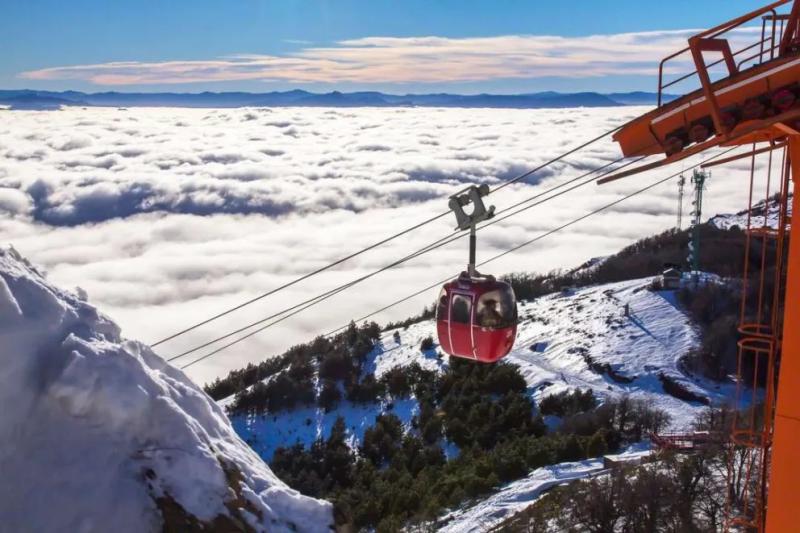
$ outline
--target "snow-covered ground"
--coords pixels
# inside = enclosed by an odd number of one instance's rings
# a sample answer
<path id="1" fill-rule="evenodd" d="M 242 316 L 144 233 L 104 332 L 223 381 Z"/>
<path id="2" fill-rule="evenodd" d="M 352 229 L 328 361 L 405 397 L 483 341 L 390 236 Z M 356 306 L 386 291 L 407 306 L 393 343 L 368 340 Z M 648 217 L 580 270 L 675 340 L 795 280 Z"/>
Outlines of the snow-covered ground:
<path id="1" fill-rule="evenodd" d="M 418 403 L 412 399 L 393 401 L 393 409 L 389 411 L 386 403 L 374 404 L 353 404 L 349 402 L 342 402 L 337 409 L 325 414 L 323 409 L 312 407 L 301 408 L 272 415 L 254 416 L 233 416 L 232 421 L 235 430 L 266 460 L 270 460 L 278 447 L 286 447 L 298 442 L 309 445 L 317 439 L 329 436 L 334 423 L 339 416 L 343 417 L 348 430 L 349 444 L 354 447 L 361 443 L 365 430 L 374 425 L 376 416 L 382 412 L 391 412 L 400 418 L 407 428 L 412 418 L 418 411 Z"/>
<path id="2" fill-rule="evenodd" d="M 348 401 L 341 401 L 337 408 L 327 413 L 321 408 L 307 407 L 265 415 L 232 416 L 232 423 L 237 432 L 266 460 L 270 460 L 278 447 L 286 447 L 298 442 L 309 445 L 319 438 L 327 438 L 337 418 L 342 416 L 348 430 L 349 444 L 355 448 L 361 443 L 365 430 L 375 424 L 375 417 L 384 412 L 391 412 L 399 418 L 406 428 L 410 427 L 412 418 L 419 412 L 418 402 L 412 398 L 387 401 L 376 404 L 355 404 Z M 364 370 L 365 373 L 373 373 L 378 379 L 394 366 L 407 366 L 416 361 L 424 369 L 441 371 L 447 364 L 447 357 L 439 358 L 435 349 L 423 353 L 419 348 L 423 338 L 430 334 L 426 328 L 417 325 L 402 333 L 400 343 L 396 343 L 392 334 L 384 334 L 381 344 L 370 355 Z M 234 401 L 232 396 L 217 402 L 224 407 Z M 456 453 L 455 447 L 451 445 L 444 449 L 449 456 Z"/>
<path id="3" fill-rule="evenodd" d="M 74 295 L 51 286 L 43 275 L 11 249 L 0 249 L 0 454 L 0 531 L 148 532 L 162 530 L 163 516 L 159 509 L 170 499 L 189 517 L 207 524 L 222 518 L 249 525 L 254 531 L 328 531 L 333 521 L 331 504 L 300 495 L 276 478 L 263 461 L 236 435 L 223 410 L 189 379 L 142 344 L 121 339 L 119 327 L 84 301 L 85 295 Z"/>
<path id="4" fill-rule="evenodd" d="M 699 344 L 699 331 L 677 303 L 675 291 L 648 291 L 652 277 L 566 291 L 519 303 L 520 322 L 515 347 L 506 360 L 519 366 L 534 399 L 572 389 L 592 389 L 599 398 L 627 396 L 648 402 L 670 414 L 672 428 L 687 428 L 706 406 L 684 401 L 665 393 L 658 375 L 663 374 L 714 403 L 724 403 L 733 397 L 733 386 L 718 384 L 704 379 L 687 377 L 679 369 L 679 359 Z M 300 443 L 308 446 L 319 437 L 327 437 L 337 416 L 344 416 L 353 446 L 360 444 L 365 429 L 374 424 L 375 417 L 386 410 L 388 403 L 361 405 L 342 402 L 336 410 L 326 413 L 320 408 L 312 407 L 255 417 L 233 416 L 233 426 L 268 461 L 277 447 Z M 421 341 L 427 336 L 437 337 L 433 320 L 412 325 L 406 330 L 400 330 L 400 344 L 393 341 L 394 329 L 384 332 L 381 343 L 370 356 L 367 366 L 378 378 L 395 366 L 406 366 L 415 362 L 425 369 L 441 371 L 447 366 L 447 358 L 437 358 L 435 350 L 424 352 L 420 350 Z M 393 411 L 407 426 L 419 407 L 413 398 L 393 402 Z M 588 360 L 600 365 L 608 364 L 617 379 L 591 369 Z M 621 377 L 632 381 L 625 383 L 617 381 Z"/>
<path id="5" fill-rule="evenodd" d="M 745 210 L 732 214 L 727 214 L 717 215 L 709 219 L 709 223 L 721 229 L 729 229 L 733 227 L 738 227 L 744 230 L 748 225 L 748 214 L 750 219 L 750 226 L 754 228 L 764 227 L 777 228 L 780 216 L 780 206 L 777 201 L 773 201 L 767 202 L 763 200 L 756 203 L 751 210 Z M 791 216 L 792 210 L 792 195 L 790 192 L 788 204 L 788 215 Z"/>
<path id="6" fill-rule="evenodd" d="M 648 291 L 652 277 L 584 288 L 551 295 L 519 304 L 520 323 L 515 350 L 508 357 L 510 362 L 517 364 L 536 398 L 574 388 L 590 388 L 600 397 L 628 395 L 632 398 L 646 401 L 670 414 L 673 428 L 688 427 L 704 406 L 698 403 L 687 403 L 665 393 L 658 376 L 662 373 L 715 403 L 728 401 L 733 395 L 733 388 L 698 378 L 690 379 L 678 369 L 679 359 L 699 344 L 699 331 L 677 303 L 675 291 Z M 601 365 L 608 364 L 615 376 L 631 379 L 631 383 L 621 383 L 606 374 L 600 374 L 590 368 L 587 359 Z"/>
<path id="7" fill-rule="evenodd" d="M 730 402 L 734 396 L 734 387 L 686 375 L 679 369 L 679 359 L 700 344 L 699 331 L 677 301 L 676 290 L 650 291 L 653 277 L 562 291 L 529 301 L 518 302 L 520 319 L 516 344 L 506 360 L 519 366 L 534 400 L 570 389 L 591 389 L 601 399 L 626 395 L 646 402 L 667 412 L 673 429 L 688 428 L 705 407 L 702 403 L 681 401 L 665 392 L 658 375 L 665 375 L 715 404 Z M 300 443 L 309 445 L 317 438 L 327 436 L 337 416 L 344 416 L 352 446 L 360 444 L 364 431 L 386 407 L 386 403 L 362 406 L 344 402 L 335 410 L 325 414 L 322 409 L 310 408 L 251 418 L 233 417 L 234 428 L 265 458 L 270 458 L 276 447 Z M 604 469 L 601 458 L 573 463 L 563 463 L 536 470 L 523 479 L 508 484 L 487 498 L 452 512 L 444 518 L 444 532 L 484 531 L 529 505 L 545 490 L 558 484 L 596 474 Z M 435 322 L 425 321 L 400 330 L 400 343 L 394 341 L 395 329 L 384 332 L 381 343 L 370 356 L 367 369 L 379 377 L 396 365 L 406 366 L 415 362 L 426 369 L 440 371 L 447 367 L 447 358 L 436 358 L 436 350 L 424 352 L 420 350 L 421 341 L 429 335 L 436 339 Z M 394 402 L 394 411 L 407 426 L 418 408 L 413 398 Z M 649 453 L 646 443 L 631 447 L 620 455 L 628 457 Z M 715 275 L 702 275 L 703 282 L 719 281 Z M 545 420 L 551 428 L 557 427 L 559 419 Z M 448 449 L 451 457 L 458 450 Z M 610 368 L 612 376 L 602 368 Z"/>
<path id="8" fill-rule="evenodd" d="M 604 471 L 603 457 L 575 462 L 561 463 L 537 469 L 524 478 L 507 484 L 487 498 L 473 505 L 451 512 L 438 522 L 443 525 L 437 530 L 441 533 L 474 533 L 486 531 L 530 505 L 546 491 L 555 486 L 599 474 Z M 650 454 L 649 443 L 637 443 L 620 453 L 605 456 L 620 461 L 636 461 Z"/>

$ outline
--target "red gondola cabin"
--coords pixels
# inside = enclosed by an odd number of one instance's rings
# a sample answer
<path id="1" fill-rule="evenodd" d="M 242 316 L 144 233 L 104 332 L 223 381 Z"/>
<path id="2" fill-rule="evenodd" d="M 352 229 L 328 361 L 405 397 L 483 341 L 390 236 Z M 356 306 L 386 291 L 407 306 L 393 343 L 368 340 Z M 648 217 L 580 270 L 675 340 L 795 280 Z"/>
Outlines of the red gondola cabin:
<path id="1" fill-rule="evenodd" d="M 464 271 L 459 278 L 444 285 L 441 291 L 437 307 L 437 331 L 440 345 L 444 351 L 450 355 L 487 363 L 495 362 L 509 353 L 515 340 L 517 325 L 517 313 L 515 296 L 510 284 L 498 281 L 493 276 L 483 276 L 471 277 Z"/>

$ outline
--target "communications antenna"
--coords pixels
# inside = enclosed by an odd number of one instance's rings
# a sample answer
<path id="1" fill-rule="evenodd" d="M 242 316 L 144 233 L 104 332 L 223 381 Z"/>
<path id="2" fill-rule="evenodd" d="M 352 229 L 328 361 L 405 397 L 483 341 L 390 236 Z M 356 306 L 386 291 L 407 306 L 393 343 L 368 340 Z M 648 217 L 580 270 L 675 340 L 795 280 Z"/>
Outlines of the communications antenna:
<path id="1" fill-rule="evenodd" d="M 689 250 L 688 261 L 691 268 L 693 280 L 697 282 L 699 278 L 700 264 L 699 265 L 700 249 L 700 226 L 702 222 L 702 209 L 703 193 L 705 186 L 705 181 L 711 176 L 703 171 L 694 170 L 691 178 L 694 188 L 694 195 L 691 226 L 691 239 L 689 245 Z"/>

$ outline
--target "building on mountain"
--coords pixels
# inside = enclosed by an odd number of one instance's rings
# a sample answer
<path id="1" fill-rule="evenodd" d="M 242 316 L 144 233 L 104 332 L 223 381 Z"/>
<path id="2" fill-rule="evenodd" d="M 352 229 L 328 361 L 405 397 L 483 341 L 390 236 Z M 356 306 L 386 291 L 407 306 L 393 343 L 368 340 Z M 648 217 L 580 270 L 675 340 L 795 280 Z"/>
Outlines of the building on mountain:
<path id="1" fill-rule="evenodd" d="M 662 287 L 666 290 L 679 289 L 682 277 L 682 272 L 678 269 L 674 267 L 670 267 L 662 272 Z"/>
<path id="2" fill-rule="evenodd" d="M 603 467 L 605 470 L 618 469 L 631 466 L 637 466 L 646 461 L 647 457 L 646 455 L 637 454 L 629 456 L 619 455 L 609 455 L 603 456 Z"/>

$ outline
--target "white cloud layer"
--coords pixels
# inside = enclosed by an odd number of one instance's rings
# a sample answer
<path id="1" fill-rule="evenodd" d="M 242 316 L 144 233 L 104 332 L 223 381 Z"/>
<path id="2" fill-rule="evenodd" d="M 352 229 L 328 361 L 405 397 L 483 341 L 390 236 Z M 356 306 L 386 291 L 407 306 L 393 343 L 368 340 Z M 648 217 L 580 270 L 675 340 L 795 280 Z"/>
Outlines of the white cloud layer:
<path id="1" fill-rule="evenodd" d="M 284 56 L 248 54 L 202 60 L 176 60 L 153 62 L 131 61 L 54 67 L 24 72 L 19 77 L 32 80 L 81 80 L 103 85 L 179 84 L 206 82 L 258 80 L 297 83 L 421 83 L 466 82 L 496 79 L 554 77 L 585 78 L 614 75 L 655 75 L 660 58 L 686 47 L 687 39 L 699 30 L 672 30 L 569 37 L 544 35 L 508 35 L 464 38 L 428 37 L 370 37 L 340 41 L 329 47 L 306 47 L 293 54 Z M 733 38 L 751 44 L 761 28 L 746 28 L 735 31 Z M 668 64 L 668 72 L 683 72 L 687 64 L 685 59 Z M 734 51 L 741 45 L 732 43 Z"/>
<path id="2" fill-rule="evenodd" d="M 57 284 L 86 288 L 90 299 L 117 319 L 127 336 L 151 342 L 447 209 L 447 197 L 469 183 L 496 183 L 543 163 L 567 149 L 645 111 L 641 108 L 547 110 L 449 109 L 141 109 L 129 110 L 72 108 L 56 112 L 0 111 L 0 236 L 46 269 Z M 458 271 L 466 261 L 466 244 L 460 241 L 375 278 L 190 369 L 200 382 L 329 330 Z M 538 271 L 574 266 L 591 257 L 611 253 L 640 237 L 673 227 L 677 188 L 671 183 L 496 262 L 487 272 Z M 167 356 L 364 274 L 452 232 L 453 221 L 448 217 L 215 323 L 158 350 Z M 484 259 L 590 211 L 677 169 L 671 168 L 601 187 L 592 184 L 480 233 L 478 257 Z M 500 209 L 620 156 L 617 147 L 608 139 L 535 175 L 527 183 L 505 188 L 490 199 Z M 735 211 L 745 206 L 747 162 L 716 170 L 706 197 L 706 214 Z M 434 290 L 378 317 L 381 322 L 414 314 L 436 297 Z"/>

